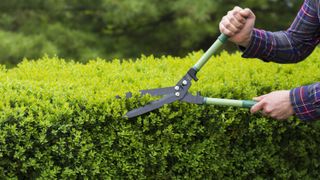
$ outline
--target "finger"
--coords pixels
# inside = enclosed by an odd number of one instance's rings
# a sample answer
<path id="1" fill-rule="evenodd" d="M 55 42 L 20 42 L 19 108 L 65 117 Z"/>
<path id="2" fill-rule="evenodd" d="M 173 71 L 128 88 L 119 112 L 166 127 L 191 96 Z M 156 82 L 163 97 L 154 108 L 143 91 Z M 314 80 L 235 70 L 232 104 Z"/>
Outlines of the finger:
<path id="1" fill-rule="evenodd" d="M 231 37 L 236 33 L 234 33 L 228 29 L 222 24 L 224 23 L 220 23 L 220 29 L 221 33 L 222 33 L 230 37 Z"/>
<path id="2" fill-rule="evenodd" d="M 241 15 L 246 18 L 253 17 L 255 16 L 253 12 L 248 8 L 246 8 L 241 11 L 240 12 Z"/>
<path id="3" fill-rule="evenodd" d="M 245 25 L 239 21 L 238 20 L 235 15 L 231 16 L 227 16 L 228 19 L 231 24 L 238 30 L 239 30 Z"/>
<path id="4" fill-rule="evenodd" d="M 253 100 L 258 101 L 264 100 L 263 99 L 267 96 L 265 95 L 260 95 L 262 96 L 254 97 Z"/>
<path id="5" fill-rule="evenodd" d="M 260 101 L 264 98 L 260 97 L 254 97 L 253 100 L 256 101 Z"/>
<path id="6" fill-rule="evenodd" d="M 239 12 L 243 10 L 244 10 L 244 9 L 238 6 L 235 6 L 233 9 L 233 11 L 235 11 Z"/>
<path id="7" fill-rule="evenodd" d="M 272 118 L 273 117 L 276 115 L 276 112 L 272 111 L 274 110 L 268 106 L 264 106 L 263 111 L 265 114 L 269 114 Z"/>
<path id="8" fill-rule="evenodd" d="M 234 16 L 237 20 L 239 23 L 245 24 L 246 22 L 246 18 L 241 15 L 239 11 L 238 13 L 235 13 Z"/>
<path id="9" fill-rule="evenodd" d="M 239 13 L 245 9 L 239 8 L 241 7 L 236 6 L 236 8 L 235 6 L 232 12 L 232 15 L 239 23 L 244 24 L 246 23 L 246 19 Z"/>
<path id="10" fill-rule="evenodd" d="M 255 113 L 263 109 L 264 105 L 264 103 L 265 102 L 261 101 L 255 104 L 255 105 L 251 107 L 250 111 L 251 113 Z"/>
<path id="11" fill-rule="evenodd" d="M 232 23 L 229 19 L 231 17 L 226 17 L 226 18 L 223 22 L 222 20 L 222 24 L 223 24 L 225 28 L 234 33 L 236 33 L 240 30 L 233 24 Z"/>

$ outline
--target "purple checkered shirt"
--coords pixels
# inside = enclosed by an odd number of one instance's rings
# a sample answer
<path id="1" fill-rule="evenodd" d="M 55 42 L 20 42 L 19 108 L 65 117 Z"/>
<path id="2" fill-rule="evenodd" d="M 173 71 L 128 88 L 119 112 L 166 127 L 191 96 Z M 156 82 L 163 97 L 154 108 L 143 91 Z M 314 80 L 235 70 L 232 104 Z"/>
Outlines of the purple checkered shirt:
<path id="1" fill-rule="evenodd" d="M 259 29 L 254 29 L 250 44 L 244 51 L 242 56 L 246 58 L 258 58 L 267 61 L 273 61 L 279 63 L 296 63 L 306 58 L 315 48 L 320 41 L 320 0 L 305 0 L 293 23 L 287 31 L 271 32 Z M 320 82 L 311 85 L 295 88 L 290 91 L 290 99 L 297 117 L 302 120 L 307 121 L 320 119 Z"/>

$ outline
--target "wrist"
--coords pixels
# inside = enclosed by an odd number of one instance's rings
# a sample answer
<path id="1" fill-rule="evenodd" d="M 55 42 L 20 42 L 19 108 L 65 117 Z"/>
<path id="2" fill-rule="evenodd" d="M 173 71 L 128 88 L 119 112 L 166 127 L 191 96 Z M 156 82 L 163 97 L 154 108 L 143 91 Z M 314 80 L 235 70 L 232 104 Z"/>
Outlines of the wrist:
<path id="1" fill-rule="evenodd" d="M 250 45 L 252 34 L 252 30 L 250 33 L 243 41 L 238 43 L 238 45 L 243 47 L 246 48 Z"/>

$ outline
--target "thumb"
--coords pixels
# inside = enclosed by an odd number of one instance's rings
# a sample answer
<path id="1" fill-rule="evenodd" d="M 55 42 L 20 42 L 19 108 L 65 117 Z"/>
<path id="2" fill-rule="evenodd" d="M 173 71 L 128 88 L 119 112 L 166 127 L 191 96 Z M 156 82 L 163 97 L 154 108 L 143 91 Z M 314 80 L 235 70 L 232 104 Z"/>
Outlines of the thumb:
<path id="1" fill-rule="evenodd" d="M 254 97 L 253 100 L 257 101 L 261 101 L 266 95 L 261 95 L 263 96 Z"/>
<path id="2" fill-rule="evenodd" d="M 241 9 L 240 13 L 243 17 L 248 18 L 250 18 L 255 17 L 254 13 L 248 8 L 246 8 L 242 10 Z"/>

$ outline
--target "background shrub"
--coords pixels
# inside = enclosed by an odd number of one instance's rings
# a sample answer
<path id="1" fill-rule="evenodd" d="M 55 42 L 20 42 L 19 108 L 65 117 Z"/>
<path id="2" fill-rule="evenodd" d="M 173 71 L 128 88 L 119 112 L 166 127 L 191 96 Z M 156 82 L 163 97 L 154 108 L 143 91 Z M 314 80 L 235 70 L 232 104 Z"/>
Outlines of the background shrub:
<path id="1" fill-rule="evenodd" d="M 147 179 L 179 179 L 183 178 L 210 179 L 294 178 L 315 178 L 319 176 L 319 162 L 320 152 L 319 147 L 320 131 L 319 122 L 305 123 L 293 118 L 284 122 L 280 122 L 262 117 L 261 114 L 251 115 L 247 109 L 213 106 L 202 106 L 176 102 L 153 112 L 133 119 L 122 118 L 127 111 L 145 104 L 150 101 L 151 97 L 138 98 L 138 93 L 131 99 L 115 99 L 115 95 L 124 95 L 128 91 L 136 92 L 141 89 L 173 86 L 200 57 L 202 52 L 189 54 L 185 59 L 168 56 L 159 59 L 152 56 L 126 61 L 114 60 L 110 63 L 100 59 L 93 60 L 85 64 L 65 61 L 56 57 L 44 57 L 36 61 L 25 60 L 15 68 L 8 70 L 2 67 L 0 73 L 0 177 L 5 178 L 43 178 L 74 179 L 78 178 Z M 320 68 L 318 64 L 319 50 L 317 49 L 307 60 L 297 65 L 282 65 L 241 58 L 239 53 L 230 55 L 226 53 L 211 59 L 198 75 L 200 80 L 192 85 L 191 92 L 201 91 L 204 96 L 225 98 L 246 99 L 276 90 L 287 89 L 319 81 Z"/>
<path id="2" fill-rule="evenodd" d="M 36 57 L 40 54 L 44 55 L 46 54 L 51 55 L 55 55 L 57 52 L 57 48 L 51 43 L 46 41 L 46 38 L 42 35 L 34 35 L 26 36 L 22 34 L 14 33 L 1 30 L 0 31 L 0 39 L 1 37 L 0 50 L 1 58 L 0 63 L 3 64 L 8 65 L 9 67 L 20 62 L 20 60 L 24 58 L 25 57 Z M 15 58 L 15 60 L 12 59 Z"/>
<path id="3" fill-rule="evenodd" d="M 220 33 L 218 26 L 221 19 L 227 12 L 236 6 L 252 8 L 257 17 L 256 27 L 263 28 L 272 31 L 284 30 L 288 28 L 296 15 L 303 1 L 291 0 L 259 0 L 259 3 L 255 0 L 230 1 L 222 0 L 202 0 L 194 1 L 184 0 L 166 1 L 148 0 L 124 0 L 120 1 L 110 0 L 45 0 L 28 0 L 24 1 L 18 0 L 0 0 L 0 29 L 7 32 L 5 39 L 14 39 L 18 36 L 25 36 L 32 41 L 31 37 L 42 35 L 44 45 L 49 43 L 55 47 L 54 54 L 65 59 L 72 59 L 83 62 L 89 58 L 100 57 L 104 59 L 123 58 L 134 58 L 139 57 L 141 53 L 160 57 L 164 55 L 186 56 L 190 52 L 206 48 L 212 43 L 212 39 L 216 39 Z M 13 65 L 18 64 L 17 60 L 22 60 L 21 56 L 30 59 L 37 59 L 43 56 L 43 52 L 31 46 L 27 53 L 22 49 L 17 48 L 15 52 L 9 51 L 4 54 L 0 53 L 0 60 L 7 60 Z M 16 45 L 13 41 L 11 44 L 3 43 L 3 37 L 0 42 L 0 49 L 6 45 L 14 49 Z M 230 51 L 237 49 L 232 45 L 224 47 Z M 44 51 L 49 55 L 53 51 Z"/>

